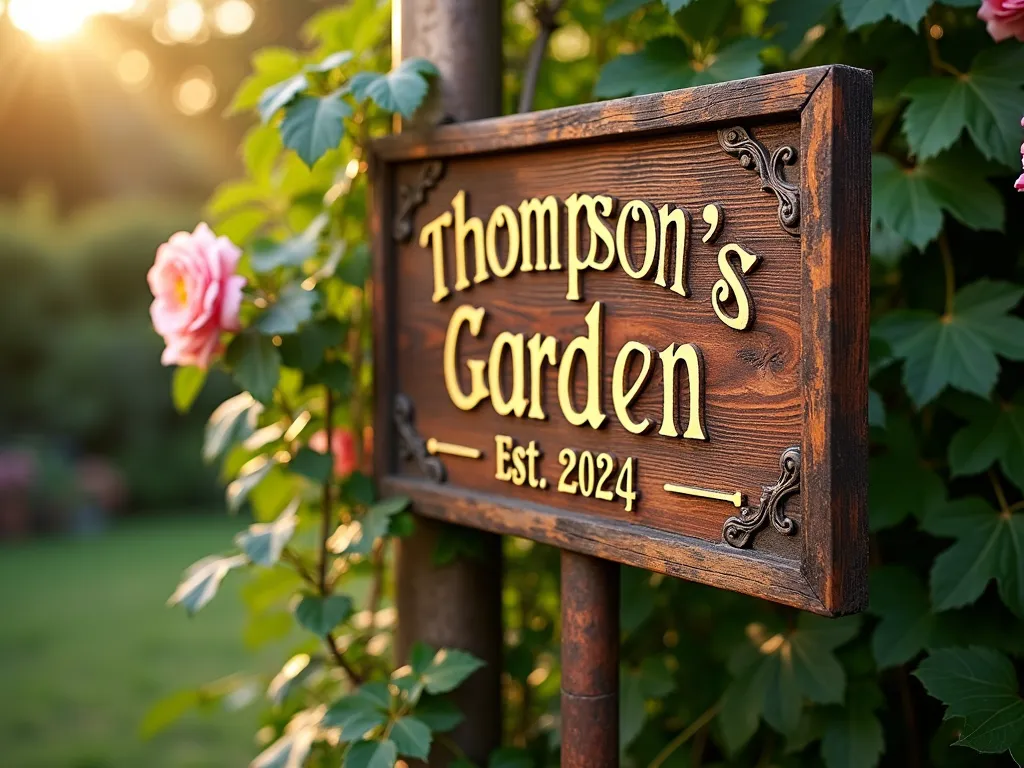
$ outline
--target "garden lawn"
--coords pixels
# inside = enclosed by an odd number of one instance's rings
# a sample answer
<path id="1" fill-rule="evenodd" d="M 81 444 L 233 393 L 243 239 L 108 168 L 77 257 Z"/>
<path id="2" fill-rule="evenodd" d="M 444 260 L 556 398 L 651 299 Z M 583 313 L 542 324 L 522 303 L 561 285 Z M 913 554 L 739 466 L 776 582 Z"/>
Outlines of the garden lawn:
<path id="1" fill-rule="evenodd" d="M 241 580 L 228 576 L 220 595 L 195 618 L 164 605 L 184 568 L 202 556 L 227 549 L 245 520 L 215 514 L 141 520 L 120 525 L 110 532 L 92 539 L 52 539 L 0 545 L 0 765 L 4 768 L 227 768 L 246 765 L 258 751 L 253 745 L 256 716 L 253 708 L 234 713 L 190 714 L 147 743 L 139 739 L 139 725 L 149 707 L 163 696 L 243 669 L 268 672 L 281 663 L 280 647 L 253 654 L 242 645 L 243 607 L 236 594 Z"/>

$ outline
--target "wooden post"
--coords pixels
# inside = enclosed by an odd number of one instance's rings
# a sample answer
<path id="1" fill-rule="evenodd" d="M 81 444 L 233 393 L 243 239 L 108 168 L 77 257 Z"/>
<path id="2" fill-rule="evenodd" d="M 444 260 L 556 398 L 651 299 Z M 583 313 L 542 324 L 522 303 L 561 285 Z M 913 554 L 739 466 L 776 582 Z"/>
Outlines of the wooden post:
<path id="1" fill-rule="evenodd" d="M 399 543 L 397 560 L 398 654 L 404 660 L 415 641 L 467 650 L 487 663 L 456 693 L 455 702 L 467 717 L 452 737 L 473 761 L 483 765 L 501 740 L 501 680 L 502 662 L 501 591 L 502 558 L 500 536 L 482 532 L 468 534 L 478 538 L 479 559 L 464 558 L 441 568 L 433 564 L 433 550 L 447 525 L 418 516 L 415 534 Z M 394 54 L 396 61 L 413 56 L 426 57 L 440 70 L 440 115 L 459 121 L 495 116 L 501 113 L 502 73 L 501 3 L 475 0 L 393 0 Z M 431 768 L 447 767 L 453 757 L 442 748 L 435 748 L 430 761 Z"/>
<path id="2" fill-rule="evenodd" d="M 619 566 L 612 562 L 563 550 L 561 556 L 562 639 L 561 643 L 562 675 L 561 706 L 562 724 L 561 768 L 615 768 L 619 763 Z"/>

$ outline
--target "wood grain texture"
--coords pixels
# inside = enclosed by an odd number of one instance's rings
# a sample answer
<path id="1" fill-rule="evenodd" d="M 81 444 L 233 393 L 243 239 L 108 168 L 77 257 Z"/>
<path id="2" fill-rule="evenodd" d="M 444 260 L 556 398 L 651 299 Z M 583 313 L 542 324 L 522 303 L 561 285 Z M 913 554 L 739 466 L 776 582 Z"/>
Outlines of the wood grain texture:
<path id="1" fill-rule="evenodd" d="M 393 137 L 374 145 L 378 425 L 390 425 L 390 407 L 399 391 L 413 398 L 420 435 L 482 450 L 483 460 L 444 456 L 449 481 L 435 488 L 424 481 L 413 463 L 398 461 L 391 428 L 376 429 L 375 462 L 388 490 L 411 494 L 424 515 L 500 533 L 508 533 L 832 615 L 861 609 L 866 591 L 866 374 L 870 103 L 870 75 L 844 67 L 824 68 L 526 116 L 443 127 L 429 137 Z M 575 192 L 612 195 L 621 205 L 632 199 L 687 208 L 692 217 L 687 298 L 625 274 L 620 268 L 583 273 L 583 301 L 566 300 L 567 271 L 521 273 L 480 283 L 434 304 L 431 253 L 417 242 L 394 243 L 388 217 L 397 187 L 416 178 L 425 158 L 444 158 L 446 174 L 414 216 L 415 231 L 447 209 L 459 190 L 466 190 L 468 213 L 486 219 L 496 206 L 551 194 L 563 201 Z M 605 307 L 602 408 L 608 419 L 599 430 L 571 426 L 560 413 L 553 368 L 542 383 L 546 421 L 497 415 L 487 399 L 468 414 L 456 408 L 443 387 L 442 350 L 451 312 L 462 304 L 488 308 L 480 338 L 464 335 L 459 348 L 464 388 L 468 385 L 467 358 L 485 358 L 498 332 L 552 335 L 565 345 L 587 329 L 583 318 L 596 300 Z M 698 345 L 704 356 L 707 442 L 629 433 L 618 423 L 611 405 L 610 372 L 620 346 L 630 339 L 660 350 L 673 343 Z M 792 445 L 804 450 L 803 490 L 785 505 L 798 534 L 786 537 L 768 527 L 755 535 L 750 550 L 738 550 L 722 542 L 722 524 L 738 510 L 728 502 L 668 494 L 666 482 L 741 494 L 752 504 L 778 478 L 780 454 Z M 801 185 L 802 236 L 787 234 L 778 223 L 778 200 L 718 144 L 717 128 L 739 124 L 771 151 L 786 144 L 798 149 L 798 161 L 784 169 L 788 181 Z M 562 448 L 611 453 L 619 463 L 636 456 L 639 505 L 627 513 L 622 504 L 556 492 Z M 720 246 L 735 242 L 763 259 L 745 278 L 757 312 L 751 329 L 736 332 L 717 319 L 710 304 Z M 495 477 L 495 435 L 509 435 L 522 445 L 537 440 L 547 489 L 514 486 Z M 636 418 L 661 418 L 662 377 L 658 367 L 631 411 Z M 713 201 L 725 210 L 725 225 L 715 242 L 704 244 L 701 209 Z M 454 276 L 454 236 L 446 233 L 447 273 Z M 643 250 L 643 227 L 633 226 L 629 235 L 633 251 Z M 583 377 L 577 377 L 576 401 L 583 402 Z M 566 217 L 562 212 L 561 243 L 564 262 Z"/>
<path id="2" fill-rule="evenodd" d="M 379 139 L 373 148 L 383 159 L 397 161 L 514 150 L 543 144 L 574 143 L 623 136 L 644 136 L 681 128 L 705 126 L 732 121 L 764 120 L 798 114 L 830 68 L 817 67 L 797 71 L 693 88 L 439 127 L 428 135 L 404 133 Z"/>

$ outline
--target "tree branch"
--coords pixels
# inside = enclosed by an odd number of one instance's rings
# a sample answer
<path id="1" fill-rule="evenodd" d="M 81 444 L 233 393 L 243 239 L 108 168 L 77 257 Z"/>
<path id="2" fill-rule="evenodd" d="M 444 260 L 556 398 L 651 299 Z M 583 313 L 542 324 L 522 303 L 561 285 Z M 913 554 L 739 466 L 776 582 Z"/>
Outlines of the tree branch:
<path id="1" fill-rule="evenodd" d="M 524 113 L 532 110 L 540 71 L 551 35 L 560 26 L 554 18 L 564 4 L 564 0 L 537 0 L 534 10 L 534 14 L 539 26 L 538 33 L 529 53 L 523 79 L 518 108 L 518 113 Z"/>

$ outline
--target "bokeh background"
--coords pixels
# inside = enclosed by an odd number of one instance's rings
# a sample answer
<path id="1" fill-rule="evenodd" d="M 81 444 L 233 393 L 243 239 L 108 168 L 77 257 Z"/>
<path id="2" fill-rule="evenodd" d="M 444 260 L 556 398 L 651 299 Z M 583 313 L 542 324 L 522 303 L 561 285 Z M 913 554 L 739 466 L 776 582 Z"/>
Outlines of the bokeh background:
<path id="1" fill-rule="evenodd" d="M 192 621 L 162 605 L 185 565 L 223 546 L 247 521 L 226 516 L 215 474 L 199 457 L 205 416 L 233 390 L 229 379 L 213 377 L 189 417 L 176 414 L 169 395 L 170 371 L 159 364 L 162 342 L 150 329 L 145 275 L 157 245 L 175 230 L 193 227 L 211 190 L 240 167 L 236 146 L 251 118 L 231 115 L 231 97 L 249 70 L 252 51 L 274 45 L 301 47 L 301 25 L 324 3 L 297 0 L 0 0 L 0 764 L 6 768 L 77 768 L 246 765 L 252 756 L 256 714 L 249 711 L 186 718 L 173 732 L 142 739 L 146 713 L 157 700 L 236 671 L 246 648 L 241 600 L 223 599 Z M 254 660 L 271 664 L 276 654 L 271 645 Z"/>

